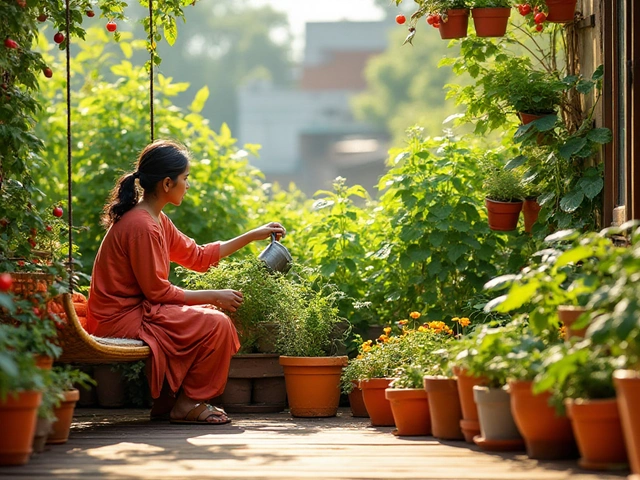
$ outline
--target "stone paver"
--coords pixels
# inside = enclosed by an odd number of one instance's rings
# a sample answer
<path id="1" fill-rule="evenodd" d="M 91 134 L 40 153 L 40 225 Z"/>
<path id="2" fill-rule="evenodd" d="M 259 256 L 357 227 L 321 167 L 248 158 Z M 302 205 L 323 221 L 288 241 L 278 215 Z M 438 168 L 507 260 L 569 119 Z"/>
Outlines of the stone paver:
<path id="1" fill-rule="evenodd" d="M 351 417 L 348 409 L 341 408 L 337 417 L 325 419 L 292 418 L 287 412 L 271 414 L 233 414 L 233 423 L 219 426 L 172 425 L 167 422 L 149 422 L 146 410 L 116 410 L 76 409 L 76 416 L 70 439 L 66 444 L 49 446 L 45 452 L 34 455 L 27 465 L 19 467 L 0 467 L 0 477 L 37 479 L 51 477 L 69 479 L 84 478 L 157 479 L 171 478 L 262 479 L 361 479 L 556 480 L 603 480 L 624 479 L 628 472 L 589 472 L 578 468 L 575 460 L 548 462 L 531 460 L 523 452 L 509 453 L 490 453 L 463 442 L 441 442 L 431 437 L 395 437 L 390 427 L 371 427 L 368 420 Z"/>

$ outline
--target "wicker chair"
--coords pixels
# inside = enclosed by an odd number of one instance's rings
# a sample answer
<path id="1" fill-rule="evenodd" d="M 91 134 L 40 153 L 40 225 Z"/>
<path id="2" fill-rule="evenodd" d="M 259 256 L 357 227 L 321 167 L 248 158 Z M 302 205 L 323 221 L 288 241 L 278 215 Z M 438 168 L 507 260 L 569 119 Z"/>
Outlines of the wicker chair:
<path id="1" fill-rule="evenodd" d="M 150 348 L 140 340 L 121 338 L 108 338 L 98 337 L 88 334 L 81 325 L 74 307 L 71 294 L 63 294 L 62 301 L 68 324 L 57 334 L 64 352 L 56 361 L 67 363 L 90 363 L 95 364 L 121 362 L 131 362 L 147 359 L 150 354 Z"/>

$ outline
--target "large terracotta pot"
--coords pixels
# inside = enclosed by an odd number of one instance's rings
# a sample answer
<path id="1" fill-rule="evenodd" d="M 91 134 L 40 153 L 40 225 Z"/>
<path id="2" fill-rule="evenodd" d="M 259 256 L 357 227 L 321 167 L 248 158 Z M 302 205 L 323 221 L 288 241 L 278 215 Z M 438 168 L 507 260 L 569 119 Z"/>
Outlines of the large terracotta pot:
<path id="1" fill-rule="evenodd" d="M 616 398 L 599 400 L 566 399 L 565 403 L 567 410 L 567 415 L 571 420 L 574 433 L 581 457 L 578 463 L 581 468 L 596 470 L 607 470 L 624 469 L 628 467 L 628 460 Z"/>
<path id="2" fill-rule="evenodd" d="M 394 426 L 395 422 L 389 401 L 385 395 L 385 391 L 393 379 L 391 378 L 373 378 L 360 381 L 360 387 L 362 391 L 363 398 L 370 420 L 372 426 Z"/>
<path id="3" fill-rule="evenodd" d="M 632 472 L 640 479 L 640 407 L 640 372 L 632 370 L 616 370 L 613 375 L 617 395 L 617 399 L 622 426 L 628 457 Z"/>
<path id="4" fill-rule="evenodd" d="M 401 436 L 422 436 L 431 434 L 431 423 L 428 398 L 427 392 L 423 388 L 419 389 L 401 389 L 387 388 L 385 391 L 385 397 L 389 400 L 396 427 L 394 434 Z"/>
<path id="5" fill-rule="evenodd" d="M 531 234 L 533 226 L 538 219 L 539 214 L 541 207 L 535 198 L 531 199 L 532 198 L 524 200 L 522 212 L 523 212 L 524 222 L 524 231 Z"/>
<path id="6" fill-rule="evenodd" d="M 469 13 L 469 9 L 451 9 L 447 11 L 447 17 L 449 19 L 445 22 L 440 22 L 439 27 L 439 31 L 442 39 L 449 39 L 462 38 L 467 36 Z"/>
<path id="7" fill-rule="evenodd" d="M 510 394 L 501 388 L 492 388 L 477 385 L 473 387 L 474 397 L 478 410 L 481 434 L 473 438 L 475 443 L 482 449 L 492 451 L 501 451 L 520 450 L 524 449 L 524 443 L 516 425 L 510 407 Z"/>
<path id="8" fill-rule="evenodd" d="M 458 392 L 457 383 L 455 379 L 435 376 L 424 376 L 424 385 L 428 395 L 429 407 L 431 419 L 432 435 L 437 438 L 451 440 L 463 440 L 464 438 L 460 425 L 462 414 Z"/>
<path id="9" fill-rule="evenodd" d="M 324 357 L 303 357 L 281 356 L 279 361 L 283 368 L 287 393 L 291 414 L 296 417 L 331 417 L 337 414 L 340 396 L 339 386 L 341 373 L 348 360 L 348 356 Z"/>
<path id="10" fill-rule="evenodd" d="M 504 202 L 496 201 L 486 198 L 485 201 L 485 205 L 487 209 L 489 226 L 492 230 L 499 231 L 511 231 L 516 229 L 517 227 L 520 211 L 522 210 L 523 202 Z"/>
<path id="11" fill-rule="evenodd" d="M 37 410 L 42 398 L 42 392 L 28 391 L 14 395 L 10 393 L 4 400 L 0 400 L 0 465 L 22 465 L 27 463 L 32 452 L 32 446 L 37 420 Z"/>
<path id="12" fill-rule="evenodd" d="M 555 23 L 564 23 L 573 21 L 574 19 L 577 0 L 546 0 L 548 10 L 547 21 Z"/>
<path id="13" fill-rule="evenodd" d="M 582 314 L 586 312 L 585 308 L 580 306 L 560 305 L 557 309 L 558 318 L 561 321 L 565 328 L 565 338 L 576 337 L 583 338 L 588 327 L 577 329 L 572 328 L 573 325 Z"/>
<path id="14" fill-rule="evenodd" d="M 348 395 L 350 406 L 351 411 L 353 417 L 360 417 L 367 418 L 369 417 L 363 397 L 362 391 L 359 385 L 359 382 L 352 382 L 354 386 L 352 391 Z"/>
<path id="15" fill-rule="evenodd" d="M 466 370 L 459 367 L 453 367 L 453 372 L 457 380 L 458 393 L 461 406 L 462 416 L 460 423 L 461 429 L 465 438 L 468 443 L 474 443 L 473 438 L 480 433 L 480 425 L 478 419 L 478 412 L 476 403 L 474 399 L 473 387 L 477 385 L 484 385 L 488 382 L 486 378 L 467 375 Z"/>
<path id="16" fill-rule="evenodd" d="M 47 444 L 59 444 L 66 443 L 68 439 L 71 425 L 72 423 L 75 406 L 80 397 L 78 389 L 75 389 L 64 392 L 64 398 L 58 407 L 53 410 L 56 418 L 52 425 L 52 430 L 47 439 Z"/>
<path id="17" fill-rule="evenodd" d="M 508 381 L 511 398 L 511 408 L 515 423 L 524 439 L 527 453 L 530 458 L 543 460 L 573 458 L 577 457 L 577 449 L 570 421 L 566 416 L 559 416 L 554 408 L 548 404 L 550 394 L 546 392 L 537 395 L 533 394 L 531 381 Z"/>
<path id="18" fill-rule="evenodd" d="M 474 22 L 477 37 L 500 37 L 505 35 L 509 18 L 512 10 L 508 8 L 475 8 L 471 11 Z"/>

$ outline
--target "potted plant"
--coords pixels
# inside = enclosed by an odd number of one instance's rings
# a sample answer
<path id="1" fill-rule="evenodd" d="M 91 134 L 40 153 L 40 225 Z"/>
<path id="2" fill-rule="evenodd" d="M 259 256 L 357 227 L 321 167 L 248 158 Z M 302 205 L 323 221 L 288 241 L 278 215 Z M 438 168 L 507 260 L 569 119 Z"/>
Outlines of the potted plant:
<path id="1" fill-rule="evenodd" d="M 573 345 L 569 343 L 553 346 L 546 352 L 541 371 L 535 379 L 534 388 L 552 392 L 552 403 L 560 413 L 566 411 L 571 421 L 580 454 L 579 466 L 586 469 L 600 470 L 627 469 L 627 457 L 613 379 L 613 372 L 623 366 L 625 359 L 621 356 L 612 356 L 608 347 L 594 346 L 590 340 L 582 340 L 577 343 L 574 339 Z"/>
<path id="2" fill-rule="evenodd" d="M 337 355 L 338 346 L 342 345 L 349 330 L 340 332 L 341 327 L 345 326 L 345 320 L 340 317 L 336 303 L 344 295 L 333 284 L 312 282 L 304 278 L 300 277 L 292 290 L 293 294 L 288 300 L 296 311 L 290 318 L 278 318 L 279 331 L 275 349 L 280 354 L 279 363 L 283 366 L 287 395 L 291 414 L 298 417 L 328 417 L 336 415 L 340 396 L 340 379 L 343 367 L 347 364 L 348 357 L 344 355 Z"/>
<path id="3" fill-rule="evenodd" d="M 487 209 L 489 226 L 492 230 L 501 231 L 510 231 L 516 229 L 520 212 L 523 204 L 524 190 L 520 178 L 514 170 L 507 170 L 501 164 L 487 164 L 486 175 L 483 184 L 485 195 L 485 205 Z"/>
<path id="4" fill-rule="evenodd" d="M 524 4 L 529 6 L 528 12 L 534 16 L 538 13 L 545 13 L 545 17 L 540 23 L 546 21 L 554 23 L 565 23 L 574 21 L 575 17 L 575 11 L 577 0 L 530 0 Z"/>
<path id="5" fill-rule="evenodd" d="M 507 26 L 513 4 L 512 0 L 471 0 L 471 12 L 473 19 L 477 37 L 502 37 L 506 32 Z"/>
<path id="6" fill-rule="evenodd" d="M 447 39 L 462 38 L 467 36 L 469 12 L 469 0 L 416 0 L 415 2 L 418 6 L 417 10 L 410 17 L 409 27 L 414 33 L 417 22 L 421 17 L 425 16 L 427 23 L 438 29 L 442 39 Z M 396 0 L 396 5 L 400 4 L 403 0 Z"/>

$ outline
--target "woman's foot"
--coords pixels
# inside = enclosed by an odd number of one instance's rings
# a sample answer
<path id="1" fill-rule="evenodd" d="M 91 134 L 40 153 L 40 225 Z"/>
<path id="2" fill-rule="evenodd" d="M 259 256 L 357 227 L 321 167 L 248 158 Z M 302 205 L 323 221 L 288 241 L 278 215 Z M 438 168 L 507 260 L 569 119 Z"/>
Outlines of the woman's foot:
<path id="1" fill-rule="evenodd" d="M 225 424 L 230 422 L 230 420 L 222 409 L 210 405 L 203 402 L 198 402 L 188 397 L 182 392 L 181 392 L 173 408 L 170 413 L 170 419 L 171 423 L 206 424 Z"/>
<path id="2" fill-rule="evenodd" d="M 150 420 L 166 420 L 170 418 L 170 413 L 175 405 L 177 400 L 175 395 L 170 389 L 168 384 L 165 379 L 160 395 L 157 399 L 153 399 L 153 402 L 150 414 Z"/>

